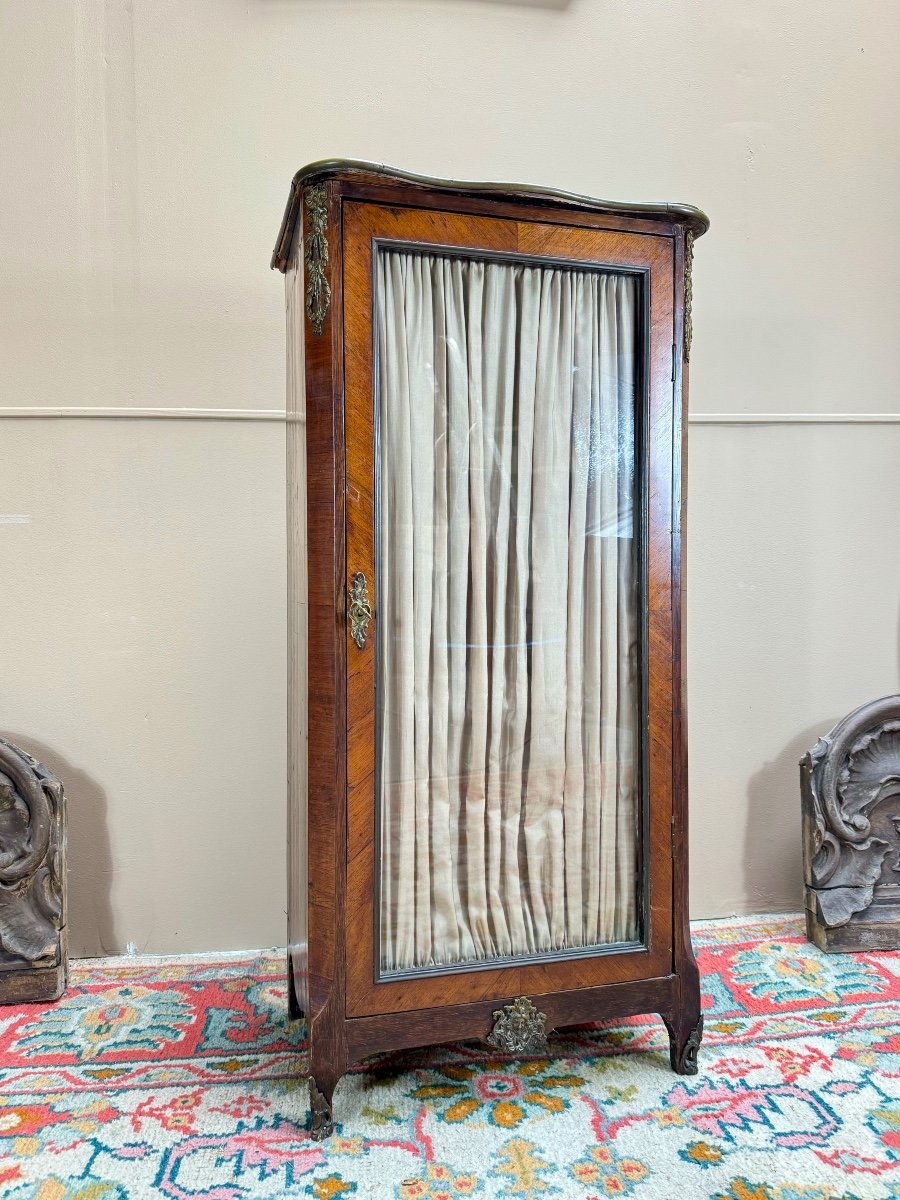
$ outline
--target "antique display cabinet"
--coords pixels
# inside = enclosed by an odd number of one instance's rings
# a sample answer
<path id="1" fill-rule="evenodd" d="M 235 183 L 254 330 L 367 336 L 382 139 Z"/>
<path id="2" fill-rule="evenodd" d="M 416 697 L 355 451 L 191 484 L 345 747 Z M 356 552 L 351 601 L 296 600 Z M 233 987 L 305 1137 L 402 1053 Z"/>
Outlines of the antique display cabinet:
<path id="1" fill-rule="evenodd" d="M 683 621 L 684 457 L 693 242 L 709 225 L 702 212 L 686 206 L 615 204 L 534 187 L 437 181 L 362 163 L 329 161 L 304 168 L 296 175 L 272 263 L 286 274 L 288 330 L 289 622 L 289 971 L 291 1011 L 308 1020 L 312 1131 L 330 1133 L 334 1087 L 348 1065 L 378 1051 L 477 1037 L 515 1055 L 542 1051 L 552 1029 L 648 1011 L 660 1014 L 669 1031 L 673 1069 L 693 1074 L 702 1027 L 698 976 L 688 928 Z"/>

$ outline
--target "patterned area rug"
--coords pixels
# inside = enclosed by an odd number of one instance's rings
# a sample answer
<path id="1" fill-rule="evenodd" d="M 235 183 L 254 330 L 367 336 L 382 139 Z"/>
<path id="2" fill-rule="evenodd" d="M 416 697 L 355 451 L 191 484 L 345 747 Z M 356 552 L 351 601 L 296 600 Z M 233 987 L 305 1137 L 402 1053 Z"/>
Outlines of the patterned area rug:
<path id="1" fill-rule="evenodd" d="M 336 1098 L 340 1127 L 333 1139 L 315 1144 L 307 1136 L 302 1027 L 287 1028 L 282 953 L 203 959 L 105 960 L 76 964 L 71 991 L 56 1005 L 0 1009 L 0 1194 L 7 1200 L 117 1200 L 161 1196 L 184 1200 L 251 1200 L 258 1197 L 395 1197 L 399 1200 L 456 1200 L 460 1197 L 595 1200 L 623 1196 L 643 1200 L 879 1200 L 900 1196 L 900 954 L 878 953 L 826 957 L 806 943 L 798 917 L 697 925 L 695 943 L 704 977 L 706 1028 L 698 1077 L 680 1078 L 670 1072 L 662 1022 L 642 1018 L 553 1040 L 553 1059 L 517 1061 L 467 1043 L 374 1060 L 341 1081 Z"/>

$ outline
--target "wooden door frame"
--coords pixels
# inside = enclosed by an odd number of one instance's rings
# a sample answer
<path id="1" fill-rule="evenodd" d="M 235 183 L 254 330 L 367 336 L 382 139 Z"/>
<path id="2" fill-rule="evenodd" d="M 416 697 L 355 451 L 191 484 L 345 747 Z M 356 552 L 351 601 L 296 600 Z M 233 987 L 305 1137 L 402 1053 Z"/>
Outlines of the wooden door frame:
<path id="1" fill-rule="evenodd" d="M 375 618 L 365 646 L 355 646 L 347 630 L 347 927 L 353 937 L 352 953 L 347 955 L 347 1016 L 355 1018 L 483 1000 L 495 1001 L 507 995 L 578 989 L 657 976 L 671 969 L 672 950 L 671 611 L 671 415 L 674 380 L 672 272 L 674 267 L 672 239 L 652 234 L 577 228 L 561 225 L 346 202 L 343 211 L 343 266 L 345 353 L 347 579 L 360 570 L 366 575 Z M 642 804 L 645 943 L 635 947 L 586 948 L 583 954 L 535 957 L 531 962 L 425 971 L 405 978 L 377 978 L 378 829 L 375 761 L 378 612 L 376 556 L 376 450 L 374 308 L 376 254 L 385 245 L 485 256 L 508 256 L 521 261 L 623 270 L 643 275 L 646 317 L 642 419 L 641 495 L 647 523 L 642 568 L 642 667 L 648 663 L 646 755 L 652 811 Z"/>

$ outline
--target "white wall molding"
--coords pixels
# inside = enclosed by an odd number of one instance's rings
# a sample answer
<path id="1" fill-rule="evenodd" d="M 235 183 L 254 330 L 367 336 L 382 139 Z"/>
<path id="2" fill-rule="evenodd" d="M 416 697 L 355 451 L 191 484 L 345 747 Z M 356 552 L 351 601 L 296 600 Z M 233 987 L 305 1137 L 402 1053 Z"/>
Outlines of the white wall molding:
<path id="1" fill-rule="evenodd" d="M 692 412 L 689 417 L 690 424 L 725 425 L 787 425 L 810 424 L 836 424 L 840 425 L 861 424 L 879 425 L 900 423 L 900 413 L 862 413 L 840 412 L 749 413 L 745 412 L 720 413 Z"/>
<path id="2" fill-rule="evenodd" d="M 172 419 L 234 421 L 286 421 L 285 411 L 281 409 L 195 408 L 160 407 L 161 408 L 73 406 L 47 407 L 0 407 L 0 418 L 84 418 L 168 420 Z"/>
<path id="3" fill-rule="evenodd" d="M 287 418 L 283 409 L 261 409 L 162 407 L 158 408 L 77 406 L 41 407 L 37 406 L 15 407 L 0 407 L 0 419 L 41 418 L 67 418 L 170 420 L 175 419 L 195 420 L 283 422 Z M 872 425 L 900 424 L 900 412 L 864 413 L 838 412 L 753 413 L 741 412 L 727 413 L 695 412 L 690 414 L 689 421 L 695 425 L 797 425 L 801 424 Z"/>

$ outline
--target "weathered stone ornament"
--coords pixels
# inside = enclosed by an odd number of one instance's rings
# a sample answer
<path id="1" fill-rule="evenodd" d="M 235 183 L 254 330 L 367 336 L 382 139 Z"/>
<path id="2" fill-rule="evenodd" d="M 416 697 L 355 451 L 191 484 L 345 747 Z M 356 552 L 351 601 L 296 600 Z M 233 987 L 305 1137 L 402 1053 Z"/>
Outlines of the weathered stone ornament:
<path id="1" fill-rule="evenodd" d="M 518 998 L 512 1003 L 494 1012 L 494 1026 L 486 1040 L 491 1045 L 504 1051 L 517 1054 L 538 1053 L 546 1048 L 546 1016 L 538 1010 L 528 998 L 523 996 Z"/>
<path id="2" fill-rule="evenodd" d="M 64 991 L 67 979 L 66 888 L 64 861 L 66 839 L 64 790 L 60 781 L 26 752 L 0 738 L 0 1003 L 54 1000 Z"/>
<path id="3" fill-rule="evenodd" d="M 813 747 L 800 762 L 807 931 L 811 941 L 825 951 L 848 951 L 872 949 L 900 949 L 900 696 L 889 696 L 856 709 Z"/>

